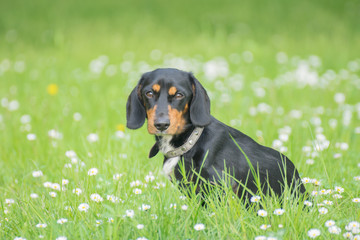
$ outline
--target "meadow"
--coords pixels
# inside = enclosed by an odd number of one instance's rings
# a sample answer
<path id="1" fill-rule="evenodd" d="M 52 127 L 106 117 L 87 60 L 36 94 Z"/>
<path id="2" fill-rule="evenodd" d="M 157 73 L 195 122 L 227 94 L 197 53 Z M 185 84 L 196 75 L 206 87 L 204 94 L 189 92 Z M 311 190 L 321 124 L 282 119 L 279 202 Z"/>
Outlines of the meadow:
<path id="1" fill-rule="evenodd" d="M 186 1 L 169 3 L 165 1 L 53 1 L 37 0 L 32 2 L 16 1 L 1 2 L 0 18 L 0 239 L 233 239 L 360 239 L 360 2 L 356 0 L 340 1 L 217 1 Z M 186 196 L 162 174 L 163 157 L 159 154 L 151 159 L 146 158 L 155 140 L 144 127 L 135 131 L 126 129 L 126 114 L 125 109 L 127 98 L 142 74 L 159 67 L 173 67 L 192 72 L 207 90 L 211 100 L 211 112 L 216 118 L 254 138 L 259 143 L 279 150 L 289 157 L 297 167 L 308 192 L 313 197 L 295 202 L 287 194 L 282 205 L 278 199 L 255 195 L 249 209 L 231 192 L 207 198 L 207 207 L 202 206 L 198 196 Z"/>

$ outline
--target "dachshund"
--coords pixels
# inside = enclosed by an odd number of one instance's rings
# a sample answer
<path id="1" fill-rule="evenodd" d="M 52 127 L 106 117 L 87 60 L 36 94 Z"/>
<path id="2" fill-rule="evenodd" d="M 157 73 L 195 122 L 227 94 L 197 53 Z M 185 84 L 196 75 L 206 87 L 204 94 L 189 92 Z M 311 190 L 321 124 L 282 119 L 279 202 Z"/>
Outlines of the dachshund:
<path id="1" fill-rule="evenodd" d="M 137 129 L 141 127 L 147 118 L 147 128 L 149 133 L 155 135 L 156 142 L 150 151 L 149 158 L 154 157 L 159 151 L 164 155 L 163 172 L 169 178 L 182 182 L 184 178 L 193 183 L 200 179 L 209 181 L 213 185 L 222 184 L 228 175 L 232 178 L 230 182 L 231 188 L 240 198 L 248 199 L 260 191 L 265 194 L 274 194 L 281 197 L 287 185 L 293 194 L 300 195 L 306 192 L 305 188 L 293 163 L 283 154 L 273 149 L 259 144 L 243 133 L 219 121 L 210 114 L 210 100 L 204 88 L 192 73 L 170 68 L 162 68 L 143 74 L 137 85 L 133 90 L 128 98 L 126 109 L 127 125 L 128 129 Z"/>

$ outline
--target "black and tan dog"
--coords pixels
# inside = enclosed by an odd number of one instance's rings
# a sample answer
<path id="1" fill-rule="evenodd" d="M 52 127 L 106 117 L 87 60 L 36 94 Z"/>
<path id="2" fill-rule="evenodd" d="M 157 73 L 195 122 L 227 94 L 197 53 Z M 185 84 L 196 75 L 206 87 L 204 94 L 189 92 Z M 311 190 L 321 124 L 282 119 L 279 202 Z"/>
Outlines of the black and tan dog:
<path id="1" fill-rule="evenodd" d="M 214 184 L 222 182 L 228 173 L 238 181 L 232 181 L 232 189 L 240 196 L 244 193 L 246 198 L 251 196 L 250 192 L 257 193 L 260 186 L 255 183 L 254 172 L 251 173 L 251 169 L 257 173 L 260 181 L 262 190 L 265 194 L 271 192 L 270 187 L 276 195 L 280 196 L 283 192 L 285 184 L 298 192 L 306 193 L 298 173 L 293 164 L 287 157 L 275 150 L 258 144 L 251 138 L 237 130 L 230 127 L 219 121 L 210 115 L 210 101 L 206 91 L 196 78 L 190 73 L 175 69 L 159 69 L 143 74 L 138 84 L 129 96 L 127 104 L 127 128 L 136 129 L 141 127 L 147 117 L 147 124 L 148 132 L 155 135 L 156 142 L 150 152 L 149 157 L 154 157 L 160 150 L 164 155 L 163 171 L 170 179 L 173 173 L 176 179 L 180 181 L 185 177 L 180 171 L 179 162 L 181 160 L 188 178 L 194 180 L 194 170 L 203 178 Z"/>

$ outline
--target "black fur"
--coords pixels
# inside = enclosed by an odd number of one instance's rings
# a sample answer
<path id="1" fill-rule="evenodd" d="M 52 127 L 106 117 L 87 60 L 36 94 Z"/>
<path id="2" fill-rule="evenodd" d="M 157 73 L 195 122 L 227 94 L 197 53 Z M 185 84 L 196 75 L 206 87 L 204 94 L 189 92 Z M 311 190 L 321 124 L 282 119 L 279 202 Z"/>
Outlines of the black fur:
<path id="1" fill-rule="evenodd" d="M 131 129 L 137 129 L 141 127 L 144 124 L 146 115 L 144 106 L 141 102 L 138 95 L 138 91 L 139 85 L 138 84 L 133 90 L 128 98 L 127 105 L 127 127 Z"/>
<path id="2" fill-rule="evenodd" d="M 197 79 L 191 74 L 189 74 L 190 79 L 192 82 L 195 88 L 195 92 L 192 99 L 190 106 L 190 117 L 191 123 L 195 126 L 202 127 L 206 126 L 211 122 L 210 107 L 210 100 L 208 96 L 206 91 Z"/>

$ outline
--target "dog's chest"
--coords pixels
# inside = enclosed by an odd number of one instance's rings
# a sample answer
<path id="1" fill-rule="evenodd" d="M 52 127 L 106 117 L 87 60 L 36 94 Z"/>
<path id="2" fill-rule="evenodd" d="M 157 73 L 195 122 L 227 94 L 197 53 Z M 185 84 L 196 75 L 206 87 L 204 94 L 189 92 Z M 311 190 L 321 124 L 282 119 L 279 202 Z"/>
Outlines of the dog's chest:
<path id="1" fill-rule="evenodd" d="M 173 172 L 175 167 L 180 159 L 179 155 L 178 157 L 175 157 L 166 159 L 166 160 L 163 165 L 163 173 L 170 179 L 171 179 L 171 175 Z M 170 143 L 170 142 L 172 138 L 171 136 L 163 136 L 160 141 L 159 144 L 159 150 L 164 154 L 165 154 L 170 151 L 175 149 Z"/>

